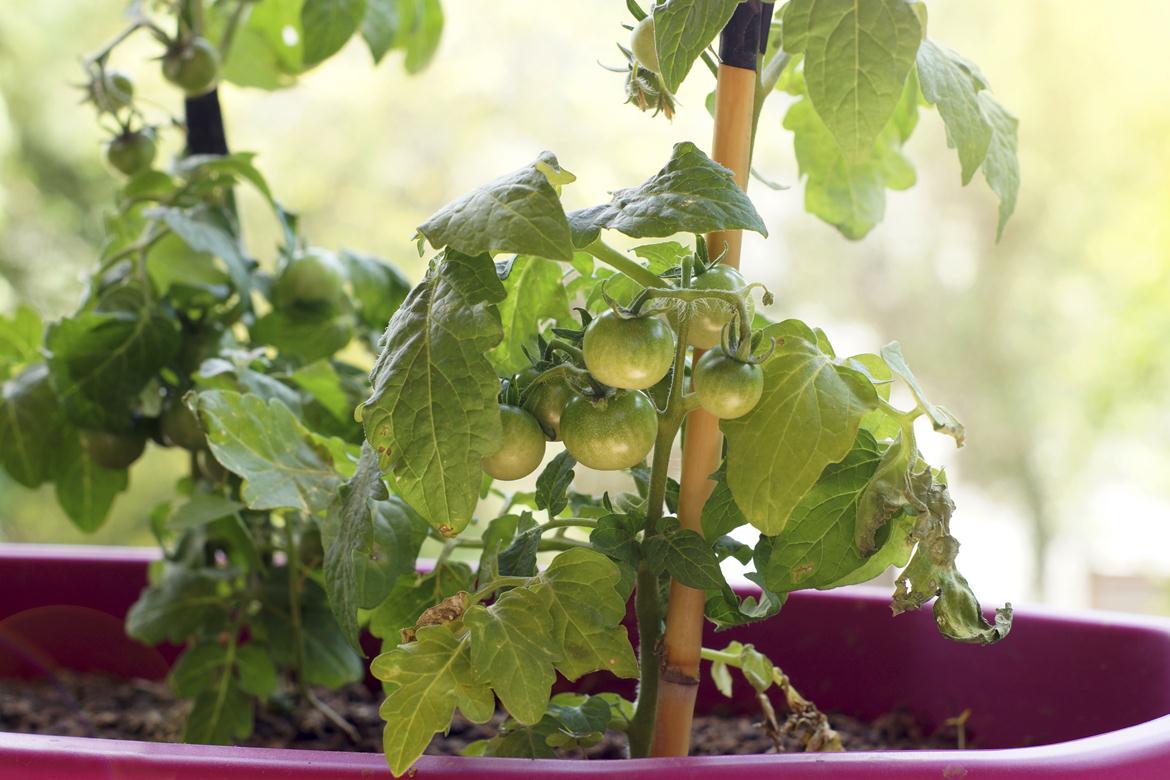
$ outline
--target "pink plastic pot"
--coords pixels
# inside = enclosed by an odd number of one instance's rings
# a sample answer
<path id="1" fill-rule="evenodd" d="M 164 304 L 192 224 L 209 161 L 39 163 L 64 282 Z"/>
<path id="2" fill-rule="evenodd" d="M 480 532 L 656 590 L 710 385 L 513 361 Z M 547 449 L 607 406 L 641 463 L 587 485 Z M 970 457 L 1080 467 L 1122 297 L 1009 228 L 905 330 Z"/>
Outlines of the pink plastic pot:
<path id="1" fill-rule="evenodd" d="M 978 750 L 662 759 L 605 762 L 423 757 L 415 766 L 415 778 L 645 778 L 649 780 L 801 778 L 1126 778 L 1170 778 L 1170 621 L 1102 614 L 1050 615 L 1020 611 L 1009 640 L 990 648 L 962 646 L 938 637 L 929 611 L 891 618 L 887 594 L 850 589 L 842 593 L 796 593 L 773 622 L 708 638 L 716 647 L 732 639 L 751 642 L 781 664 L 801 689 L 824 708 L 870 718 L 902 705 L 934 724 L 970 708 L 969 733 Z M 143 648 L 124 637 L 120 621 L 145 582 L 149 550 L 0 546 L 0 678 L 43 674 L 62 667 L 158 678 L 164 674 L 173 652 Z M 380 755 L 160 744 L 0 733 L 0 780 L 117 778 L 121 780 L 213 778 L 353 778 L 390 777 Z M 709 709 L 724 701 L 706 685 L 698 706 Z M 753 705 L 742 686 L 744 711 Z"/>

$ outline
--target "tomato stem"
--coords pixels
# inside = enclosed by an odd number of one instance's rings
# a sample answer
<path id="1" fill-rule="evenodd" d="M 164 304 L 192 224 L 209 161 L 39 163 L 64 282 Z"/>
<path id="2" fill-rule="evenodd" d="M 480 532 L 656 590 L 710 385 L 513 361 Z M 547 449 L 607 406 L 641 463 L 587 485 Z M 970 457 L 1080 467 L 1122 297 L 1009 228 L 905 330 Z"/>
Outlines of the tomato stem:
<path id="1" fill-rule="evenodd" d="M 644 287 L 651 288 L 662 288 L 666 283 L 660 278 L 649 270 L 627 256 L 607 244 L 600 237 L 582 249 L 595 258 L 619 271 Z"/>

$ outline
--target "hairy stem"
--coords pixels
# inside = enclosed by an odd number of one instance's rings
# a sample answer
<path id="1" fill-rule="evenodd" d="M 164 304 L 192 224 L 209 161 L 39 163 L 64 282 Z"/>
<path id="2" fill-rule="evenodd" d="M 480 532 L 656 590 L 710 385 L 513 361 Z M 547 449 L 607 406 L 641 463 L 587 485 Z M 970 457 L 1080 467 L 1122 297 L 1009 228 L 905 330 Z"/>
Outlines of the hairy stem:
<path id="1" fill-rule="evenodd" d="M 657 578 L 644 561 L 639 566 L 636 580 L 635 603 L 639 642 L 640 681 L 635 709 L 627 730 L 630 757 L 635 758 L 645 757 L 649 755 L 652 742 L 658 698 L 660 656 L 658 648 L 662 630 Z"/>
<path id="2" fill-rule="evenodd" d="M 653 273 L 630 258 L 607 244 L 600 237 L 582 249 L 595 258 L 621 272 L 644 287 L 653 288 L 661 288 L 666 286 L 665 282 Z"/>

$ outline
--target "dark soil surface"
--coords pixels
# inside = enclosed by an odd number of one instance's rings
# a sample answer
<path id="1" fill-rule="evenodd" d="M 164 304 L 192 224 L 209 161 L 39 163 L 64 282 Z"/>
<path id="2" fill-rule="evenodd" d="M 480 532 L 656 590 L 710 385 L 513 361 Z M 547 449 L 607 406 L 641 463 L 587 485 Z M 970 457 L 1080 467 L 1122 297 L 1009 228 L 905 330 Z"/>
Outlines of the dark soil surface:
<path id="1" fill-rule="evenodd" d="M 179 742 L 188 704 L 175 698 L 166 683 L 115 679 L 99 676 L 61 675 L 51 680 L 32 681 L 0 680 L 0 731 L 165 742 Z M 355 726 L 362 739 L 355 745 L 317 710 L 277 698 L 257 709 L 254 735 L 244 744 L 248 746 L 380 752 L 383 723 L 378 716 L 379 696 L 360 684 L 337 691 L 318 691 L 320 697 Z M 908 712 L 896 711 L 868 723 L 840 714 L 830 714 L 830 723 L 839 733 L 846 750 L 954 749 L 958 738 L 952 727 L 936 732 L 923 728 Z M 757 716 L 717 715 L 696 718 L 692 753 L 698 755 L 745 754 L 776 752 L 776 745 L 764 731 Z M 490 723 L 477 726 L 458 717 L 447 736 L 437 735 L 428 750 L 428 754 L 457 754 L 468 743 L 494 735 L 502 715 Z M 587 751 L 588 758 L 617 758 L 623 756 L 624 736 L 612 735 Z M 795 738 L 783 739 L 783 750 L 797 753 L 803 748 Z"/>

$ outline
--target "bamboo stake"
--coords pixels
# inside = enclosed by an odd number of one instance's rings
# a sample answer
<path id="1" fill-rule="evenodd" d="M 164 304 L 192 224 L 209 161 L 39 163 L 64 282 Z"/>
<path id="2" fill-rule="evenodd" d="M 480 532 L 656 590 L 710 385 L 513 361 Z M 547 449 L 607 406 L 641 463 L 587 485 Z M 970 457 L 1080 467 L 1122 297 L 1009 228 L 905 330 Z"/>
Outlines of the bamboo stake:
<path id="1" fill-rule="evenodd" d="M 721 61 L 717 76 L 712 159 L 731 169 L 739 186 L 746 189 L 749 174 L 758 59 L 763 8 L 758 0 L 741 3 L 721 35 Z M 655 756 L 686 756 L 689 751 L 694 706 L 698 685 L 705 601 L 705 593 L 672 581 L 662 647 L 662 659 L 656 722 L 651 754 Z M 722 438 L 716 418 L 700 408 L 688 414 L 684 436 L 678 514 L 681 527 L 701 533 L 701 511 L 715 484 L 708 477 L 717 470 L 721 456 Z M 738 269 L 743 231 L 715 231 L 706 236 L 708 254 Z M 702 354 L 696 349 L 694 360 Z"/>

